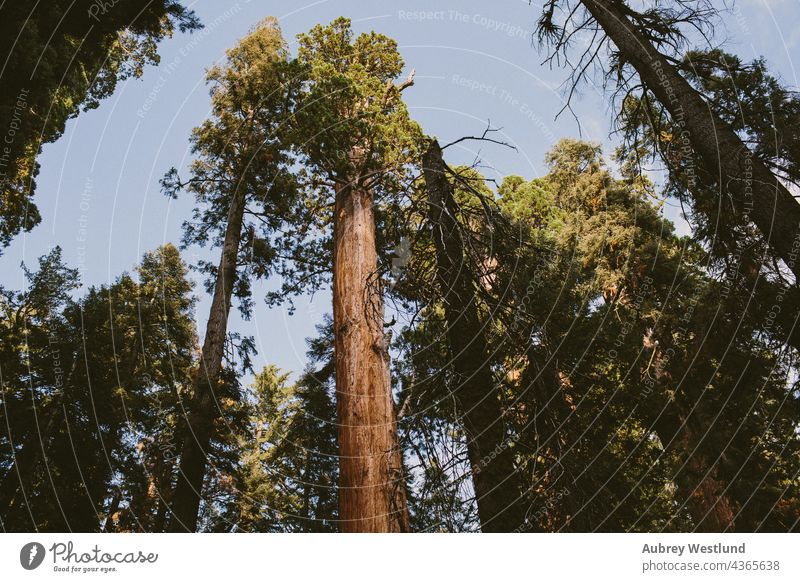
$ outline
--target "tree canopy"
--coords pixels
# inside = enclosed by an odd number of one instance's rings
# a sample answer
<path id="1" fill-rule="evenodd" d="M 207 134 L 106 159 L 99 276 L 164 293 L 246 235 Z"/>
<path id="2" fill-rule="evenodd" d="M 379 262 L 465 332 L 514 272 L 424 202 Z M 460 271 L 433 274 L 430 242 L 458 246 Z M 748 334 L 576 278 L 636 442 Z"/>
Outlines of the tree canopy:
<path id="1" fill-rule="evenodd" d="M 208 72 L 211 112 L 189 137 L 192 159 L 186 170 L 171 169 L 160 182 L 166 195 L 191 199 L 180 248 L 168 243 L 143 255 L 135 270 L 86 289 L 57 246 L 24 271 L 24 289 L 0 289 L 0 526 L 4 531 L 225 532 L 706 532 L 797 531 L 800 523 L 800 409 L 797 319 L 800 306 L 789 224 L 798 204 L 787 192 L 798 185 L 798 97 L 759 58 L 749 63 L 721 48 L 690 49 L 690 28 L 709 35 L 716 11 L 709 2 L 661 2 L 640 11 L 625 1 L 549 0 L 537 23 L 542 46 L 573 64 L 571 91 L 594 63 L 612 95 L 618 141 L 613 152 L 584 139 L 560 138 L 546 155 L 543 175 L 486 177 L 480 159 L 471 165 L 450 164 L 452 150 L 415 121 L 403 97 L 418 82 L 394 40 L 376 32 L 357 33 L 344 16 L 298 36 L 294 54 L 274 17 L 262 20 Z M 31 34 L 6 49 L 26 53 L 1 75 L 10 75 L 0 111 L 19 125 L 3 188 L 2 244 L 39 220 L 30 200 L 40 144 L 58 138 L 67 119 L 109 95 L 118 82 L 157 62 L 156 43 L 174 31 L 200 26 L 187 7 L 173 2 L 83 4 L 91 18 L 73 22 L 66 5 L 47 15 L 9 7 L 9 31 L 28 17 Z M 331 308 L 308 342 L 306 367 L 285 371 L 270 362 L 282 330 L 268 336 L 256 370 L 256 342 L 228 322 L 235 305 L 245 321 L 269 309 L 330 288 Z M 685 205 L 688 229 L 680 230 L 664 214 L 666 198 Z M 588 30 L 596 34 L 586 53 L 573 60 L 572 35 Z M 200 314 L 191 272 L 198 273 L 210 298 L 208 314 Z M 203 258 L 189 265 L 184 251 L 205 246 Z M 680 93 L 684 110 L 669 99 L 664 84 Z M 58 30 L 46 50 L 39 30 Z M 499 148 L 489 128 L 479 140 Z M 764 223 L 766 210 L 777 216 L 774 230 Z M 720 137 L 716 161 L 709 143 Z M 659 164 L 663 186 L 651 178 Z"/>

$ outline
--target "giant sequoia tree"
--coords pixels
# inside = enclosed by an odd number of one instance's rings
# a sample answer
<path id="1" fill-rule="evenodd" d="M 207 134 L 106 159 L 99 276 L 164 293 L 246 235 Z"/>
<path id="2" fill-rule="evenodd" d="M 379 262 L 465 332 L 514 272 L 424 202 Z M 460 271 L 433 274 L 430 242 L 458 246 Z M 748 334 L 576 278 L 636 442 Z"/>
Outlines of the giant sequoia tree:
<path id="1" fill-rule="evenodd" d="M 181 471 L 174 497 L 173 529 L 194 529 L 206 466 L 204 455 L 214 420 L 214 387 L 221 369 L 227 316 L 233 294 L 241 298 L 245 315 L 250 314 L 250 279 L 270 274 L 274 263 L 285 284 L 267 297 L 274 304 L 332 278 L 334 305 L 333 313 L 340 456 L 340 519 L 344 530 L 405 531 L 408 527 L 402 459 L 397 440 L 389 368 L 388 344 L 384 332 L 382 278 L 378 269 L 382 243 L 376 235 L 375 204 L 398 198 L 409 178 L 419 131 L 406 112 L 399 93 L 412 82 L 393 84 L 403 65 L 392 40 L 373 34 L 352 38 L 348 20 L 340 19 L 327 27 L 317 27 L 301 37 L 298 59 L 288 60 L 276 24 L 271 20 L 229 52 L 228 65 L 211 71 L 215 118 L 197 130 L 194 140 L 199 159 L 192 168 L 193 176 L 184 183 L 174 170 L 163 182 L 171 193 L 185 187 L 196 193 L 206 209 L 196 211 L 195 220 L 186 224 L 186 243 L 203 243 L 210 239 L 224 247 L 219 268 L 205 268 L 215 277 L 213 301 L 181 459 Z M 273 236 L 280 226 L 295 232 L 289 237 Z M 296 179 L 304 194 L 294 202 L 292 195 Z M 236 272 L 241 262 L 247 264 L 245 277 Z M 289 173 L 289 155 L 299 163 Z M 246 216 L 253 216 L 252 225 L 245 224 Z"/>
<path id="2" fill-rule="evenodd" d="M 592 28 L 612 49 L 624 139 L 614 171 L 596 144 L 564 138 L 547 155 L 547 174 L 532 180 L 507 175 L 497 187 L 473 167 L 449 167 L 440 148 L 410 118 L 401 93 L 412 84 L 394 41 L 376 33 L 355 35 L 344 17 L 300 35 L 297 56 L 291 56 L 274 19 L 266 19 L 227 53 L 226 62 L 210 70 L 212 114 L 192 135 L 193 162 L 185 179 L 174 169 L 161 181 L 168 195 L 193 194 L 195 212 L 184 224 L 183 244 L 219 248 L 219 260 L 197 263 L 212 299 L 201 348 L 197 344 L 192 287 L 178 250 L 170 244 L 146 254 L 134 273 L 79 295 L 77 273 L 64 264 L 58 248 L 41 259 L 22 292 L 0 289 L 0 528 L 9 531 L 369 531 L 794 531 L 800 522 L 797 333 L 792 331 L 800 300 L 790 273 L 792 216 L 780 183 L 798 181 L 797 97 L 769 74 L 762 60 L 748 64 L 720 51 L 693 51 L 678 59 L 684 21 L 702 25 L 712 12 L 704 2 L 678 1 L 640 12 L 621 1 L 546 1 L 542 33 L 564 50 L 573 31 L 556 23 L 559 8 L 566 7 L 574 28 Z M 246 320 L 254 313 L 253 282 L 270 277 L 266 305 L 274 306 L 331 285 L 332 313 L 309 343 L 309 365 L 295 381 L 271 364 L 253 373 L 254 341 L 229 332 L 228 318 L 235 302 Z M 655 188 L 641 170 L 647 157 L 664 161 L 669 175 L 666 192 L 692 204 L 692 236 L 679 236 L 653 200 Z M 161 23 L 193 21 L 176 3 L 163 3 L 169 17 Z M 714 131 L 725 156 L 713 160 L 709 142 Z M 577 72 L 597 55 L 590 49 Z"/>
<path id="3" fill-rule="evenodd" d="M 339 19 L 326 27 L 318 26 L 300 37 L 298 60 L 306 69 L 307 80 L 297 113 L 296 143 L 309 173 L 310 197 L 334 204 L 327 227 L 332 229 L 332 281 L 336 395 L 340 432 L 340 518 L 343 531 L 408 531 L 402 454 L 399 450 L 389 367 L 389 348 L 384 329 L 383 283 L 379 267 L 375 209 L 384 201 L 400 196 L 412 162 L 419 133 L 399 95 L 412 81 L 395 84 L 404 66 L 394 41 L 374 32 L 353 38 L 348 19 Z"/>

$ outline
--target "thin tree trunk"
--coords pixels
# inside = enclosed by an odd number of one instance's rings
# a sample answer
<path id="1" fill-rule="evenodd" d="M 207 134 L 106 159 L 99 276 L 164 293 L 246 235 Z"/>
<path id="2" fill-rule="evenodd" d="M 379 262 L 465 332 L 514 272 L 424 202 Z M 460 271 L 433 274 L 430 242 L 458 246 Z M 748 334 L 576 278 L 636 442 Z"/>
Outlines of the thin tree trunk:
<path id="1" fill-rule="evenodd" d="M 116 490 L 113 494 L 102 530 L 105 533 L 113 532 L 116 527 L 114 520 L 114 515 L 118 512 L 122 497 L 120 491 Z"/>
<path id="2" fill-rule="evenodd" d="M 388 346 L 383 327 L 384 319 L 383 297 L 377 270 L 377 257 L 372 194 L 366 189 L 342 182 L 337 185 L 334 224 L 333 302 L 336 393 L 339 428 L 340 466 L 340 485 L 339 496 L 341 532 L 405 532 L 409 529 L 402 461 L 398 441 L 393 399 L 391 393 Z"/>
<path id="3" fill-rule="evenodd" d="M 193 396 L 187 420 L 187 430 L 182 445 L 176 485 L 172 501 L 172 518 L 168 529 L 173 532 L 196 531 L 203 482 L 207 465 L 207 457 L 214 421 L 217 416 L 215 395 L 223 360 L 229 310 L 231 306 L 232 291 L 236 278 L 237 261 L 245 207 L 245 193 L 243 188 L 238 188 L 233 196 L 229 210 L 224 241 L 200 361 L 193 385 Z"/>
<path id="4" fill-rule="evenodd" d="M 749 215 L 777 256 L 784 260 L 796 276 L 800 280 L 800 264 L 797 260 L 800 249 L 800 206 L 787 189 L 767 167 L 755 157 L 734 131 L 713 113 L 703 98 L 655 48 L 649 41 L 638 33 L 616 1 L 600 0 L 580 0 L 625 58 L 636 69 L 642 81 L 655 95 L 677 123 L 685 126 L 689 141 L 711 172 L 719 175 L 719 182 L 724 190 L 720 195 L 729 195 L 734 203 L 738 214 Z"/>
<path id="5" fill-rule="evenodd" d="M 469 267 L 465 262 L 467 255 L 455 215 L 456 205 L 452 188 L 445 174 L 446 168 L 439 145 L 434 139 L 423 157 L 423 166 L 429 199 L 429 216 L 432 223 L 437 262 L 437 278 L 443 294 L 448 341 L 450 345 L 456 390 L 455 394 L 468 438 L 468 450 L 482 531 L 487 532 L 506 532 L 515 530 L 523 524 L 525 513 L 522 507 L 523 488 L 514 464 L 512 444 L 507 438 L 499 390 L 490 369 L 485 336 L 477 307 L 474 281 Z"/>

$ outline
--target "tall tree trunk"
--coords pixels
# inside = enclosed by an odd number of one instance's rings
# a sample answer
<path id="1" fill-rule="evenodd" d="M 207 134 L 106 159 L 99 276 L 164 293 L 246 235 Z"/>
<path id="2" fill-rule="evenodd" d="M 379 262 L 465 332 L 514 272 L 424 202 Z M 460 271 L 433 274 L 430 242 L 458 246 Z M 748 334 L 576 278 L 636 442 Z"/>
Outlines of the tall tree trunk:
<path id="1" fill-rule="evenodd" d="M 769 169 L 754 156 L 734 131 L 713 113 L 703 98 L 649 41 L 637 32 L 618 0 L 581 0 L 586 8 L 621 52 L 624 59 L 636 69 L 642 82 L 651 90 L 675 121 L 685 126 L 691 146 L 699 153 L 709 170 L 717 174 L 724 191 L 719 195 L 729 195 L 736 206 L 736 213 L 748 215 L 761 232 L 776 255 L 785 261 L 799 280 L 800 263 L 797 259 L 800 252 L 800 206 L 787 189 Z"/>
<path id="2" fill-rule="evenodd" d="M 187 429 L 182 444 L 176 484 L 172 500 L 172 518 L 168 529 L 173 532 L 195 531 L 196 527 L 203 484 L 207 463 L 207 457 L 214 421 L 217 417 L 215 393 L 222 365 L 232 293 L 237 273 L 237 260 L 241 236 L 245 206 L 245 190 L 238 187 L 232 198 L 227 220 L 224 242 L 215 284 L 213 297 L 202 350 L 200 364 L 193 383 L 193 395 L 187 421 Z"/>
<path id="3" fill-rule="evenodd" d="M 336 394 L 339 429 L 340 469 L 340 486 L 339 495 L 341 532 L 403 532 L 409 529 L 404 478 L 390 380 L 388 344 L 384 331 L 384 305 L 378 272 L 372 192 L 351 182 L 339 182 L 336 189 L 334 226 L 333 305 Z"/>
<path id="4" fill-rule="evenodd" d="M 524 523 L 523 490 L 520 477 L 516 471 L 511 443 L 507 438 L 498 385 L 491 372 L 483 327 L 477 307 L 475 285 L 465 250 L 460 228 L 456 218 L 456 205 L 451 184 L 445 174 L 446 168 L 439 145 L 434 139 L 423 157 L 423 166 L 429 199 L 429 215 L 432 226 L 437 260 L 437 278 L 443 294 L 448 341 L 450 345 L 456 390 L 455 394 L 468 438 L 468 450 L 482 531 L 489 532 L 508 532 L 520 527 Z"/>

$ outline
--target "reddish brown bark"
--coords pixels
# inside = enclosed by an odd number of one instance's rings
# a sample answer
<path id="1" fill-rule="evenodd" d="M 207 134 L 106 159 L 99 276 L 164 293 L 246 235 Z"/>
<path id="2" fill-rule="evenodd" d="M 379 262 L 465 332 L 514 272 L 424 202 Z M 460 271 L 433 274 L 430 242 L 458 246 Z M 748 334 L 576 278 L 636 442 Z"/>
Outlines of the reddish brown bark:
<path id="1" fill-rule="evenodd" d="M 695 525 L 695 532 L 733 532 L 735 528 L 734 519 L 735 513 L 732 502 L 725 492 L 726 484 L 723 480 L 719 479 L 716 466 L 712 466 L 704 456 L 696 455 L 689 461 L 688 468 L 690 487 L 695 483 L 687 504 Z"/>
<path id="2" fill-rule="evenodd" d="M 697 422 L 692 418 L 677 414 L 673 411 L 664 411 L 653 427 L 666 450 L 677 450 L 679 456 L 685 463 L 675 478 L 680 503 L 685 503 L 694 523 L 694 532 L 731 532 L 735 530 L 735 514 L 733 501 L 726 491 L 727 483 L 720 477 L 716 464 L 709 459 L 706 454 L 697 449 L 704 431 L 693 426 Z"/>
<path id="3" fill-rule="evenodd" d="M 372 194 L 366 189 L 339 182 L 336 193 L 334 228 L 333 300 L 336 394 L 339 428 L 340 466 L 339 510 L 342 532 L 403 532 L 409 529 L 401 455 L 399 448 L 393 398 L 391 392 L 388 345 L 383 327 L 384 311 L 382 292 L 377 270 L 377 257 Z"/>

